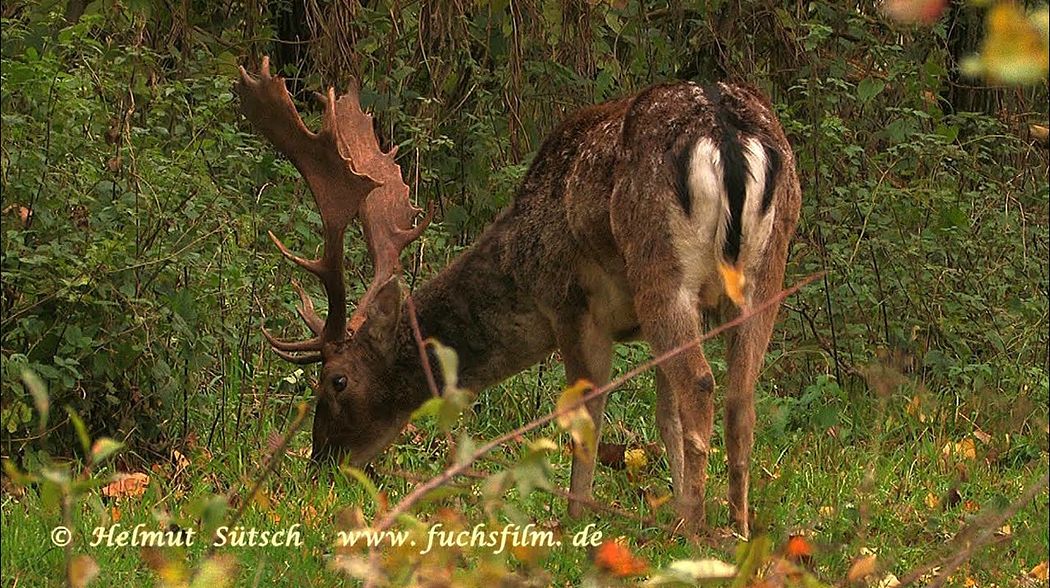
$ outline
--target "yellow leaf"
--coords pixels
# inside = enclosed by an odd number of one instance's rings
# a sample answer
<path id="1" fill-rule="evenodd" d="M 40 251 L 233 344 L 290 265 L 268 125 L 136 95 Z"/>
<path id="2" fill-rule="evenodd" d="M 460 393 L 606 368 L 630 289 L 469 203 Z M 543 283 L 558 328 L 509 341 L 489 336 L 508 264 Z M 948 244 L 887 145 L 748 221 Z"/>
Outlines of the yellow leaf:
<path id="1" fill-rule="evenodd" d="M 875 573 L 877 565 L 876 555 L 866 555 L 855 559 L 847 573 L 847 582 L 857 582 Z"/>
<path id="2" fill-rule="evenodd" d="M 972 438 L 966 438 L 959 442 L 948 442 L 942 449 L 942 453 L 946 458 L 954 455 L 965 459 L 972 460 L 976 459 L 976 446 Z"/>
<path id="3" fill-rule="evenodd" d="M 927 494 L 924 501 L 927 507 L 931 510 L 935 510 L 939 508 L 940 504 L 940 499 L 932 492 Z"/>
<path id="4" fill-rule="evenodd" d="M 647 465 L 647 455 L 644 449 L 635 448 L 625 451 L 624 456 L 624 460 L 626 467 L 629 472 L 637 472 Z"/>
<path id="5" fill-rule="evenodd" d="M 556 403 L 557 424 L 570 433 L 574 442 L 573 449 L 575 456 L 587 462 L 593 460 L 596 453 L 596 431 L 594 423 L 584 404 L 580 403 L 584 396 L 593 389 L 591 383 L 581 379 L 563 392 Z"/>
<path id="6" fill-rule="evenodd" d="M 1038 564 L 1029 571 L 1027 575 L 1037 581 L 1045 582 L 1050 581 L 1050 562 L 1045 560 Z"/>
<path id="7" fill-rule="evenodd" d="M 739 307 L 743 307 L 745 302 L 743 290 L 746 283 L 746 279 L 740 269 L 729 265 L 723 262 L 719 262 L 718 268 L 722 278 L 725 291 L 727 296 Z"/>
<path id="8" fill-rule="evenodd" d="M 99 568 L 96 562 L 90 556 L 84 555 L 78 555 L 71 560 L 69 566 L 69 582 L 72 587 L 77 588 L 83 588 L 95 578 L 99 572 Z"/>
<path id="9" fill-rule="evenodd" d="M 889 573 L 878 582 L 877 588 L 894 588 L 900 585 L 899 579 L 892 573 Z"/>
<path id="10" fill-rule="evenodd" d="M 232 556 L 225 554 L 213 556 L 206 560 L 199 568 L 191 584 L 191 588 L 219 588 L 231 585 L 236 569 L 236 563 Z"/>
<path id="11" fill-rule="evenodd" d="M 1018 5 L 1011 1 L 1001 1 L 991 8 L 986 17 L 986 31 L 979 54 L 962 62 L 963 72 L 972 75 L 982 75 L 994 81 L 1022 84 L 1045 82 L 1050 62 L 1050 56 L 1044 23 L 1047 19 L 1046 9 L 1041 10 L 1029 17 Z"/>

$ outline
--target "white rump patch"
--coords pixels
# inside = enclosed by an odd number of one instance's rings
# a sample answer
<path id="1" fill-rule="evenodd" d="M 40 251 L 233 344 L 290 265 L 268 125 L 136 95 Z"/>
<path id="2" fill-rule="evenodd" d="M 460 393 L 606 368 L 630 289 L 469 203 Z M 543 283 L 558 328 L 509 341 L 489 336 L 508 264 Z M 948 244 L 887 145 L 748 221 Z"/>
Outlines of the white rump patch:
<path id="1" fill-rule="evenodd" d="M 671 220 L 672 232 L 684 275 L 683 288 L 694 293 L 700 293 L 706 304 L 715 302 L 704 292 L 718 296 L 722 290 L 721 278 L 717 270 L 728 230 L 729 202 L 724 183 L 724 170 L 718 146 L 711 138 L 701 138 L 693 147 L 687 179 L 687 187 L 691 204 L 690 215 L 673 214 Z M 739 260 L 747 279 L 763 256 L 772 231 L 775 205 L 762 214 L 762 199 L 765 188 L 768 160 L 763 146 L 757 139 L 741 136 L 741 145 L 748 170 L 745 174 L 745 201 L 741 220 L 742 236 Z M 745 299 L 749 298 L 749 288 L 745 286 Z M 748 285 L 752 280 L 746 279 Z"/>
<path id="2" fill-rule="evenodd" d="M 746 177 L 746 198 L 743 211 L 741 252 L 740 259 L 745 270 L 745 275 L 750 274 L 747 270 L 756 266 L 764 252 L 772 231 L 776 205 L 772 202 L 764 215 L 762 211 L 762 200 L 766 186 L 767 169 L 769 164 L 764 147 L 757 139 L 749 138 L 743 142 L 745 160 L 747 161 L 748 173 Z"/>

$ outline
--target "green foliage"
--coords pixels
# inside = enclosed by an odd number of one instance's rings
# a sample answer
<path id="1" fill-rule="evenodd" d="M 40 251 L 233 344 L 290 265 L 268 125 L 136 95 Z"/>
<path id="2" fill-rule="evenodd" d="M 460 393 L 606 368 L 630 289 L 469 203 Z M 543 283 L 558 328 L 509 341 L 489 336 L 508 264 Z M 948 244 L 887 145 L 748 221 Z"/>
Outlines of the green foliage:
<path id="1" fill-rule="evenodd" d="M 67 20 L 60 2 L 4 7 L 0 153 L 2 308 L 0 312 L 0 426 L 9 479 L 31 482 L 30 499 L 5 505 L 5 563 L 9 547 L 42 578 L 58 558 L 6 515 L 53 521 L 64 497 L 89 505 L 71 514 L 81 537 L 113 515 L 97 494 L 100 477 L 144 459 L 163 462 L 143 505 L 128 507 L 128 521 L 214 528 L 228 515 L 223 491 L 255 474 L 264 439 L 291 419 L 314 374 L 275 360 L 257 333 L 262 323 L 276 332 L 296 330 L 288 268 L 264 238 L 270 228 L 299 252 L 317 249 L 319 220 L 293 167 L 248 131 L 230 89 L 237 64 L 273 54 L 308 112 L 308 91 L 358 76 L 384 141 L 395 144 L 415 200 L 437 202 L 439 212 L 411 263 L 413 284 L 446 266 L 509 202 L 543 138 L 568 111 L 669 79 L 746 79 L 769 93 L 793 141 L 805 202 L 787 279 L 824 270 L 828 278 L 785 305 L 761 382 L 754 494 L 776 544 L 796 527 L 815 527 L 831 549 L 819 561 L 837 578 L 872 535 L 898 563 L 914 565 L 972 514 L 963 505 L 930 511 L 923 501 L 957 486 L 977 503 L 1005 504 L 1032 471 L 1046 468 L 1048 389 L 1048 245 L 1046 156 L 1021 138 L 1028 122 L 1046 122 L 1047 86 L 1005 90 L 960 83 L 958 60 L 978 49 L 982 20 L 960 5 L 930 29 L 893 29 L 871 8 L 817 2 L 775 7 L 761 2 L 564 2 L 370 3 L 316 2 L 224 3 L 84 2 L 84 15 Z M 387 454 L 386 465 L 431 475 L 451 440 L 459 456 L 554 407 L 564 374 L 547 363 L 473 399 L 466 391 L 428 404 L 410 439 Z M 563 485 L 569 455 L 543 437 L 497 454 L 501 466 L 479 486 L 435 498 L 433 502 L 490 521 L 556 518 L 546 491 Z M 263 490 L 286 500 L 247 510 L 248 522 L 321 517 L 325 531 L 348 504 L 368 505 L 369 516 L 408 485 L 396 479 L 363 491 L 353 471 L 318 484 L 303 463 L 295 461 Z M 605 438 L 644 446 L 654 440 L 652 379 L 638 379 L 609 404 Z M 667 493 L 664 464 L 652 464 L 644 481 L 606 471 L 599 499 L 671 521 L 650 499 Z M 1045 506 L 1032 506 L 1016 552 L 994 552 L 974 573 L 992 580 L 998 563 L 1046 556 Z M 692 557 L 669 571 L 696 579 L 707 556 L 732 561 L 731 549 L 699 555 L 670 540 L 645 546 L 654 564 Z M 287 576 L 263 564 L 262 582 L 331 577 L 323 562 L 331 540 L 314 527 L 309 558 Z M 979 433 L 990 436 L 968 478 L 959 480 L 943 449 Z M 542 561 L 554 578 L 582 579 L 585 553 L 561 549 Z M 138 584 L 148 578 L 134 557 L 107 552 L 103 569 Z M 351 237 L 352 298 L 362 293 L 369 264 L 363 243 Z M 644 360 L 644 348 L 619 349 L 617 371 Z M 289 31 L 277 16 L 298 6 L 310 14 Z M 615 523 L 617 533 L 652 538 L 653 527 Z M 188 573 L 181 557 L 168 554 L 155 565 Z M 721 383 L 725 370 L 715 343 L 707 347 Z M 712 484 L 725 477 L 723 460 L 712 459 Z M 291 448 L 304 452 L 309 435 L 300 432 Z M 68 465 L 52 457 L 72 453 L 81 460 Z M 187 467 L 170 450 L 176 446 L 192 460 Z M 458 501 L 473 491 L 482 497 L 477 505 Z"/>

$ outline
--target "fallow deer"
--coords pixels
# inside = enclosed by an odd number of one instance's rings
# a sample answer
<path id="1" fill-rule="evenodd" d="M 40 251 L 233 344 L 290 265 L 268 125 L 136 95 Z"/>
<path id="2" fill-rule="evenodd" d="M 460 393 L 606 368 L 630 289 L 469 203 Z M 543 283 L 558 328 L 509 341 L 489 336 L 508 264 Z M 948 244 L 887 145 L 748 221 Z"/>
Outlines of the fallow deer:
<path id="1" fill-rule="evenodd" d="M 458 352 L 461 386 L 477 390 L 495 384 L 560 350 L 569 382 L 584 378 L 599 386 L 610 378 L 612 348 L 615 342 L 641 338 L 659 355 L 699 337 L 702 313 L 711 310 L 726 318 L 781 291 L 789 242 L 799 215 L 801 196 L 792 150 L 768 100 L 750 86 L 722 83 L 706 86 L 683 82 L 658 84 L 632 96 L 580 110 L 558 126 L 540 148 L 513 202 L 464 254 L 411 294 L 423 336 L 437 339 Z M 280 357 L 299 364 L 322 363 L 313 430 L 313 456 L 348 455 L 353 464 L 364 464 L 393 442 L 415 409 L 431 395 L 404 301 L 399 253 L 424 230 L 431 216 L 416 222 L 422 211 L 412 205 L 393 150 L 383 153 L 354 88 L 337 100 L 333 89 L 320 98 L 325 108 L 320 132 L 312 133 L 303 123 L 280 77 L 272 76 L 265 58 L 257 75 L 242 70 L 236 87 L 244 114 L 267 139 L 295 165 L 311 189 L 323 223 L 323 253 L 316 261 L 297 257 L 270 233 L 282 254 L 319 277 L 328 300 L 328 316 L 322 321 L 308 295 L 293 281 L 302 301 L 298 309 L 314 337 L 293 343 L 265 335 Z M 714 379 L 701 348 L 696 347 L 658 366 L 656 420 L 667 453 L 678 512 L 694 529 L 705 525 L 704 495 L 713 421 Z M 728 337 L 725 436 L 731 514 L 740 532 L 748 534 L 749 463 L 755 422 L 753 391 L 777 313 L 775 305 L 736 327 Z M 350 220 L 360 219 L 376 274 L 348 321 L 344 277 L 344 234 Z M 573 496 L 590 497 L 596 463 L 574 456 L 569 487 Z M 605 397 L 586 406 L 600 428 Z M 585 504 L 570 500 L 569 514 L 579 516 Z"/>

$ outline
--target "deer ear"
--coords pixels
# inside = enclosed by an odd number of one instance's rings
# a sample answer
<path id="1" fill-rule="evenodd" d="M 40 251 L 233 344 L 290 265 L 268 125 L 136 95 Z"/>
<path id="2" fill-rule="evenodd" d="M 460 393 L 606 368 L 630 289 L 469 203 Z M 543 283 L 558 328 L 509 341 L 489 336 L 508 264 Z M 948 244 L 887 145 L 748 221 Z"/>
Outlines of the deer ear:
<path id="1" fill-rule="evenodd" d="M 402 296 L 400 280 L 398 276 L 393 276 L 382 285 L 367 307 L 364 334 L 377 352 L 385 355 L 393 351 L 396 339 L 402 304 Z"/>

